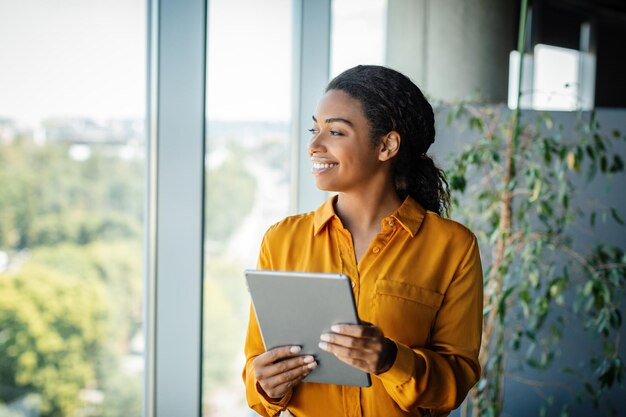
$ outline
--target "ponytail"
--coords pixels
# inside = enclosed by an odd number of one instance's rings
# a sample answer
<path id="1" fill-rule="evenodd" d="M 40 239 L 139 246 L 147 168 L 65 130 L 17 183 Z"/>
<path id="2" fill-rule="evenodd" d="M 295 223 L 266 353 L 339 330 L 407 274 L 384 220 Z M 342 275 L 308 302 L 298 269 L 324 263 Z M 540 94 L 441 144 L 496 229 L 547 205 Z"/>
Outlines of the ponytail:
<path id="1" fill-rule="evenodd" d="M 394 178 L 396 190 L 400 198 L 404 199 L 409 196 L 419 203 L 423 207 L 440 215 L 449 215 L 450 195 L 449 188 L 444 171 L 437 167 L 432 159 L 427 154 L 421 154 L 418 162 L 409 160 L 407 161 L 399 158 L 394 168 Z"/>

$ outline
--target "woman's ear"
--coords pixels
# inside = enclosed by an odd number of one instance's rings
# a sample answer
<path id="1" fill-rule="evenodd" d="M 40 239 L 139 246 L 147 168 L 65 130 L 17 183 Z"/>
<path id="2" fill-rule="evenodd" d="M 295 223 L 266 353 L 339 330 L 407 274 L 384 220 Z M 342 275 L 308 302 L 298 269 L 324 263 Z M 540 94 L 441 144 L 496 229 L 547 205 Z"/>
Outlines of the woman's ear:
<path id="1" fill-rule="evenodd" d="M 379 155 L 379 161 L 385 161 L 390 160 L 397 155 L 399 151 L 401 140 L 400 135 L 395 131 L 391 131 L 382 139 L 381 144 Z"/>

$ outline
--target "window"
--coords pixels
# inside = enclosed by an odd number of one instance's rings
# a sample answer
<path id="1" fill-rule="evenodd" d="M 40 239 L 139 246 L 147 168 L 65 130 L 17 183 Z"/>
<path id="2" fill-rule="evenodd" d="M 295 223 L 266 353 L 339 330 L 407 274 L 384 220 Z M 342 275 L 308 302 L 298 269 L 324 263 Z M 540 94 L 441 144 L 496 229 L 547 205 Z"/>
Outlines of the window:
<path id="1" fill-rule="evenodd" d="M 203 416 L 243 416 L 252 413 L 247 407 L 241 373 L 244 365 L 243 348 L 250 302 L 243 274 L 243 269 L 255 267 L 262 236 L 270 225 L 288 215 L 290 191 L 290 145 L 292 8 L 290 0 L 275 0 L 260 2 L 252 0 L 211 0 L 209 10 L 207 115 L 205 216 L 204 336 L 203 391 Z"/>
<path id="2" fill-rule="evenodd" d="M 0 0 L 0 207 L 0 415 L 20 416 L 141 416 L 143 391 L 143 248 L 145 76 L 146 13 L 145 2 L 136 0 L 120 1 L 58 2 Z"/>
<path id="3" fill-rule="evenodd" d="M 530 108 L 538 110 L 573 110 L 582 109 L 587 110 L 593 108 L 593 88 L 595 77 L 595 60 L 592 54 L 581 52 L 577 50 L 547 45 L 539 44 L 535 46 L 533 55 L 525 55 L 520 102 L 521 108 Z M 509 107 L 514 108 L 517 94 L 519 63 L 519 54 L 515 50 L 510 56 L 509 97 Z"/>
<path id="4" fill-rule="evenodd" d="M 387 0 L 332 0 L 331 52 L 331 78 L 347 69 L 360 64 L 385 65 L 385 53 L 387 5 Z"/>

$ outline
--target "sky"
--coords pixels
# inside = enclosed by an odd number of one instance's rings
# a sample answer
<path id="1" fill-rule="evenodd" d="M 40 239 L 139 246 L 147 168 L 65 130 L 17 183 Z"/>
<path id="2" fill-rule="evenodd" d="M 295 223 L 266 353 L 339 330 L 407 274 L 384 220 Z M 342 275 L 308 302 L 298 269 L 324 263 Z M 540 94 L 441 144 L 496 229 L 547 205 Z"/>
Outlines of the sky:
<path id="1" fill-rule="evenodd" d="M 143 117 L 145 105 L 145 64 L 146 58 L 145 38 L 146 25 L 144 0 L 108 0 L 104 1 L 66 0 L 0 0 L 0 116 L 29 120 L 52 116 L 89 116 L 97 118 L 118 117 Z"/>
<path id="2" fill-rule="evenodd" d="M 209 12 L 209 47 L 207 71 L 208 81 L 207 108 L 209 119 L 228 120 L 245 120 L 288 121 L 290 112 L 291 100 L 292 13 L 291 0 L 211 0 Z"/>
<path id="3" fill-rule="evenodd" d="M 97 119 L 122 118 L 143 118 L 145 114 L 146 70 L 146 0 L 0 0 L 0 116 L 33 122 L 48 117 L 89 117 Z M 292 0 L 211 0 L 209 12 L 208 94 L 207 105 L 209 120 L 231 120 L 287 121 L 290 117 L 292 60 Z M 385 0 L 333 0 L 333 9 L 331 74 L 335 75 L 342 70 L 358 63 L 384 63 Z"/>

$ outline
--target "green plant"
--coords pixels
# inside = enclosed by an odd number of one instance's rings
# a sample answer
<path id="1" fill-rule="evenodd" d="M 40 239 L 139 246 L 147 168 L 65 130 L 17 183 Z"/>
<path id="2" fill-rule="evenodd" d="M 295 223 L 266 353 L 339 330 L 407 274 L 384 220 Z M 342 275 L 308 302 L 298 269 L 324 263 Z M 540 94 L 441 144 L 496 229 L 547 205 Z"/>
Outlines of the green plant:
<path id="1" fill-rule="evenodd" d="M 525 364 L 541 371 L 551 367 L 560 352 L 563 331 L 579 323 L 594 336 L 599 347 L 591 357 L 582 372 L 571 369 L 563 369 L 575 375 L 597 409 L 604 395 L 623 379 L 624 365 L 618 349 L 622 318 L 622 302 L 626 285 L 626 256 L 623 249 L 601 240 L 589 248 L 572 239 L 573 230 L 588 221 L 589 228 L 595 229 L 598 215 L 606 222 L 608 218 L 620 225 L 625 224 L 616 208 L 590 205 L 576 196 L 577 187 L 593 181 L 605 181 L 624 170 L 624 162 L 618 152 L 613 151 L 615 142 L 626 140 L 617 129 L 608 134 L 602 130 L 594 112 L 577 114 L 577 124 L 573 134 L 565 134 L 563 126 L 546 113 L 520 113 L 522 69 L 519 65 L 517 106 L 512 112 L 498 107 L 465 102 L 451 106 L 447 122 L 467 126 L 478 135 L 477 140 L 455 157 L 448 172 L 455 212 L 476 232 L 483 247 L 491 249 L 491 253 L 485 253 L 484 324 L 480 361 L 482 368 L 481 379 L 470 395 L 473 416 L 499 416 L 502 412 L 507 353 L 526 348 Z M 521 57 L 524 51 L 528 1 L 522 0 L 517 50 Z M 569 415 L 569 404 L 564 404 L 560 415 Z M 605 403 L 608 413 L 617 413 L 609 404 Z M 462 414 L 467 415 L 467 402 Z"/>
<path id="2" fill-rule="evenodd" d="M 542 370 L 550 367 L 559 351 L 562 332 L 565 327 L 573 325 L 567 318 L 579 317 L 587 330 L 601 338 L 602 351 L 589 360 L 595 379 L 583 385 L 597 407 L 605 391 L 623 380 L 624 364 L 618 353 L 619 335 L 622 322 L 622 300 L 626 286 L 626 256 L 621 248 L 602 243 L 590 248 L 584 248 L 572 239 L 572 228 L 586 222 L 593 229 L 600 218 L 624 225 L 619 212 L 613 207 L 586 206 L 584 201 L 576 200 L 576 191 L 585 181 L 606 180 L 625 169 L 621 156 L 613 151 L 613 143 L 626 139 L 619 131 L 604 134 L 594 112 L 579 115 L 575 134 L 569 137 L 563 133 L 563 127 L 548 114 L 531 112 L 523 115 L 496 107 L 465 102 L 452 106 L 448 121 L 467 126 L 478 134 L 478 139 L 455 157 L 448 172 L 455 213 L 476 232 L 482 245 L 491 249 L 491 254 L 485 254 L 484 331 L 480 360 L 483 370 L 481 380 L 471 394 L 472 416 L 499 416 L 502 409 L 506 351 L 526 348 L 526 364 Z"/>

